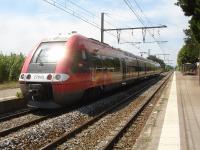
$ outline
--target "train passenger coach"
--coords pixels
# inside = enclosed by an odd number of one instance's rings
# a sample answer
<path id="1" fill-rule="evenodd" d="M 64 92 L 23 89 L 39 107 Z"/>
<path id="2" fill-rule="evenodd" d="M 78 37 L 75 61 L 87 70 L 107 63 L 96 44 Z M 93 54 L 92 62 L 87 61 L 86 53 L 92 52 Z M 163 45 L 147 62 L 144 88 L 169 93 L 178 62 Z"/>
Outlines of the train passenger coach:
<path id="1" fill-rule="evenodd" d="M 25 98 L 28 102 L 28 107 L 51 108 L 56 108 L 75 103 L 83 97 L 87 99 L 93 97 L 94 95 L 98 96 L 102 92 L 128 84 L 139 78 L 143 78 L 156 75 L 160 73 L 160 66 L 156 63 L 150 60 L 145 59 L 119 49 L 116 49 L 106 44 L 93 39 L 87 38 L 81 35 L 76 34 L 67 39 L 57 38 L 42 41 L 28 56 L 25 61 L 19 78 L 20 87 Z"/>

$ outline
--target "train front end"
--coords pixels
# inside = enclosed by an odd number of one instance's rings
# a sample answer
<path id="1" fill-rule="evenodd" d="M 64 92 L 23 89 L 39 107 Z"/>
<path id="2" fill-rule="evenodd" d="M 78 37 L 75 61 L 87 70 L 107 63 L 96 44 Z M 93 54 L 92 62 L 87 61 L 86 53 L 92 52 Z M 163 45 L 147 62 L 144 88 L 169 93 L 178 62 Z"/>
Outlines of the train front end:
<path id="1" fill-rule="evenodd" d="M 47 40 L 40 43 L 36 49 L 32 51 L 26 59 L 21 72 L 19 79 L 20 87 L 24 97 L 27 101 L 29 107 L 48 108 L 57 108 L 61 105 L 55 102 L 55 98 L 53 86 L 55 84 L 61 84 L 67 81 L 70 77 L 68 73 L 67 66 L 66 57 L 68 52 L 67 49 L 67 45 L 66 47 L 67 42 L 66 39 L 59 39 L 53 40 Z M 64 70 L 62 69 L 65 68 Z"/>

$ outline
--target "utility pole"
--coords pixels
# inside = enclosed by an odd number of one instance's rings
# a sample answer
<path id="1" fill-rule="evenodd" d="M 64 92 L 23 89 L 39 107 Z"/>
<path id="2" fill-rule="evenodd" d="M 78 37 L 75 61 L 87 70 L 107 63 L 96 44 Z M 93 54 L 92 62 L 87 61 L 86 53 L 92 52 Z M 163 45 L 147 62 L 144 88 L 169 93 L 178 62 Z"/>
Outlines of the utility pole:
<path id="1" fill-rule="evenodd" d="M 101 13 L 101 41 L 103 44 L 104 40 L 104 13 Z"/>
<path id="2" fill-rule="evenodd" d="M 147 29 L 164 28 L 168 27 L 166 25 L 154 26 L 148 26 L 140 27 L 126 28 L 116 28 L 108 29 L 104 29 L 104 14 L 106 14 L 102 12 L 101 15 L 101 42 L 104 42 L 104 32 L 107 31 L 115 31 L 119 32 L 117 31 L 128 30 L 133 30 L 131 31 L 136 30 L 142 30 L 142 32 L 144 35 L 145 33 L 146 32 L 143 33 L 143 31 L 147 31 L 145 30 Z M 157 42 L 159 42 L 158 40 Z M 163 42 L 162 40 L 161 42 Z M 119 42 L 119 39 L 118 40 Z M 143 41 L 144 43 L 144 40 Z"/>

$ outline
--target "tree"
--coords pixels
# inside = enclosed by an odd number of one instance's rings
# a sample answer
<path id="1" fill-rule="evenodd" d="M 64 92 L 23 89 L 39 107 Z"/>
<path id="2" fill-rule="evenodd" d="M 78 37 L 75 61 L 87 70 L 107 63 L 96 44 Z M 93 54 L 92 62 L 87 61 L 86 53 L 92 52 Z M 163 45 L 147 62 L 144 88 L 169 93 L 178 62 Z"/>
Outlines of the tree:
<path id="1" fill-rule="evenodd" d="M 165 64 L 163 60 L 156 57 L 157 56 L 151 55 L 148 57 L 146 58 L 149 59 L 155 62 L 159 63 L 162 68 L 165 69 Z"/>
<path id="2" fill-rule="evenodd" d="M 189 21 L 190 25 L 190 28 L 194 35 L 196 40 L 200 43 L 200 33 L 199 35 L 200 31 L 200 0 L 178 0 L 178 2 L 176 4 L 181 7 L 184 12 L 186 16 L 191 16 L 191 20 Z"/>
<path id="3" fill-rule="evenodd" d="M 185 15 L 187 16 L 191 16 L 191 18 L 189 22 L 189 29 L 184 30 L 186 36 L 185 40 L 185 44 L 179 52 L 177 61 L 180 69 L 182 64 L 187 63 L 196 63 L 198 60 L 199 53 L 200 47 L 200 25 L 200 0 L 178 0 L 177 5 L 181 7 L 184 12 Z"/>
<path id="4" fill-rule="evenodd" d="M 193 64 L 197 62 L 198 60 L 198 53 L 199 51 L 196 47 L 196 45 L 188 44 L 187 44 L 183 46 L 179 52 L 178 55 L 177 61 L 179 68 L 183 65 L 182 64 L 188 63 L 192 63 Z"/>
<path id="5" fill-rule="evenodd" d="M 166 71 L 169 71 L 174 69 L 175 68 L 169 65 L 166 65 L 165 68 Z"/>
<path id="6" fill-rule="evenodd" d="M 186 36 L 185 40 L 185 44 L 181 49 L 178 54 L 177 61 L 179 68 L 183 65 L 182 64 L 188 63 L 192 63 L 192 64 L 197 62 L 198 60 L 199 52 L 200 48 L 200 44 L 199 43 L 196 39 L 191 29 L 188 29 L 184 30 Z"/>

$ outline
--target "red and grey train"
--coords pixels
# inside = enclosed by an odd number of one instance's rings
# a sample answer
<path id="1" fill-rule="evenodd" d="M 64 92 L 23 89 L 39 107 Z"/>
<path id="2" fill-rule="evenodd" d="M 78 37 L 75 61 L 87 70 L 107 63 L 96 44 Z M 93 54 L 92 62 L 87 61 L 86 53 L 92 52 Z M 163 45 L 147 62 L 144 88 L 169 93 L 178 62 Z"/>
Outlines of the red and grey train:
<path id="1" fill-rule="evenodd" d="M 106 44 L 93 39 L 87 38 L 79 34 L 75 34 L 68 38 L 57 38 L 45 40 L 40 43 L 27 57 L 24 63 L 19 79 L 20 87 L 23 94 L 28 103 L 28 107 L 51 108 L 55 108 L 73 104 L 79 101 L 83 97 L 91 97 L 98 94 L 102 91 L 106 91 L 115 88 L 128 84 L 139 78 L 143 78 L 156 75 L 161 72 L 160 65 L 150 60 L 145 59 L 119 49 L 116 49 Z"/>

